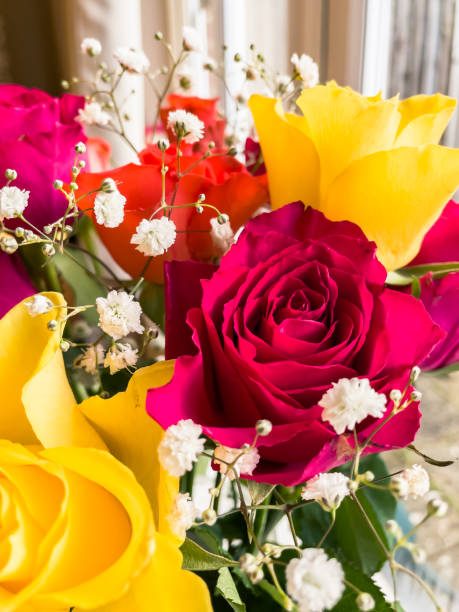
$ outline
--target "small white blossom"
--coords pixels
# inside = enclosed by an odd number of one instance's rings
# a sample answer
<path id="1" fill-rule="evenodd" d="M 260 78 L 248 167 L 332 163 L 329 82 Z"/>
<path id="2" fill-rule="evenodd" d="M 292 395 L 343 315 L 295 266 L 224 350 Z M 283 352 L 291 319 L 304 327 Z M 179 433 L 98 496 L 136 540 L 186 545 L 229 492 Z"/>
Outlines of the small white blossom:
<path id="1" fill-rule="evenodd" d="M 10 219 L 21 215 L 28 204 L 28 200 L 30 192 L 26 190 L 20 189 L 14 186 L 5 186 L 0 189 L 0 220 L 5 218 Z"/>
<path id="2" fill-rule="evenodd" d="M 164 254 L 167 249 L 174 244 L 176 237 L 176 228 L 175 223 L 166 216 L 163 216 L 159 219 L 155 219 L 151 220 L 143 219 L 137 227 L 136 232 L 132 237 L 130 243 L 138 245 L 136 249 L 147 256 L 156 256 Z"/>
<path id="3" fill-rule="evenodd" d="M 94 201 L 94 211 L 97 223 L 103 225 L 108 228 L 113 228 L 119 226 L 122 222 L 124 218 L 124 207 L 127 199 L 115 188 L 115 190 L 110 192 L 98 192 Z"/>
<path id="4" fill-rule="evenodd" d="M 410 497 L 414 499 L 424 496 L 430 490 L 430 482 L 428 474 L 424 468 L 417 464 L 415 464 L 411 467 L 406 469 L 400 474 L 392 478 L 391 484 L 391 488 L 398 497 L 405 499 Z"/>
<path id="5" fill-rule="evenodd" d="M 234 241 L 234 233 L 232 229 L 229 220 L 224 223 L 219 223 L 218 217 L 210 218 L 211 230 L 211 236 L 212 242 L 216 248 L 224 252 L 226 252 L 232 245 Z"/>
<path id="6" fill-rule="evenodd" d="M 231 481 L 234 479 L 236 475 L 241 474 L 252 475 L 259 462 L 260 458 L 257 448 L 253 448 L 245 451 L 239 448 L 232 448 L 218 444 L 214 451 L 214 461 L 219 467 L 219 471 L 223 474 L 227 474 Z M 236 461 L 235 465 L 230 469 L 229 464 L 231 464 Z"/>
<path id="7" fill-rule="evenodd" d="M 114 58 L 119 62 L 122 67 L 130 73 L 137 74 L 142 74 L 148 71 L 150 66 L 150 62 L 143 51 L 127 47 L 118 47 L 114 53 Z"/>
<path id="8" fill-rule="evenodd" d="M 96 298 L 97 310 L 100 316 L 99 325 L 103 331 L 117 340 L 133 332 L 141 333 L 144 329 L 140 322 L 140 318 L 142 311 L 139 303 L 135 301 L 133 296 L 123 291 L 112 290 L 108 294 L 106 298 Z"/>
<path id="9" fill-rule="evenodd" d="M 138 358 L 138 350 L 133 348 L 130 344 L 123 344 L 119 343 L 110 348 L 105 357 L 104 366 L 110 368 L 110 374 L 112 375 L 121 370 L 136 365 Z"/>
<path id="10" fill-rule="evenodd" d="M 191 469 L 198 456 L 204 449 L 205 440 L 201 438 L 202 430 L 201 426 L 194 423 L 191 419 L 179 421 L 176 425 L 170 426 L 166 431 L 158 447 L 158 454 L 161 465 L 165 469 L 172 475 L 178 477 L 182 476 Z"/>
<path id="11" fill-rule="evenodd" d="M 319 71 L 318 66 L 310 56 L 303 54 L 300 56 L 295 52 L 291 57 L 291 62 L 295 69 L 295 71 L 301 79 L 306 88 L 311 88 L 318 84 L 319 80 Z"/>
<path id="12" fill-rule="evenodd" d="M 32 297 L 32 301 L 24 303 L 28 310 L 29 314 L 33 317 L 42 314 L 50 312 L 54 308 L 54 304 L 52 303 L 50 299 L 45 296 L 40 294 L 37 294 Z"/>
<path id="13" fill-rule="evenodd" d="M 97 125 L 104 126 L 108 125 L 111 119 L 110 114 L 103 110 L 101 106 L 98 102 L 94 101 L 86 101 L 85 106 L 79 109 L 78 115 L 76 117 L 77 121 L 84 125 Z"/>
<path id="14" fill-rule="evenodd" d="M 186 535 L 186 531 L 191 527 L 198 513 L 189 493 L 178 493 L 173 501 L 171 511 L 166 517 L 173 533 L 181 539 L 184 539 Z"/>
<path id="15" fill-rule="evenodd" d="M 286 570 L 287 586 L 287 591 L 298 604 L 299 612 L 319 612 L 333 608 L 341 598 L 345 588 L 344 580 L 345 576 L 340 563 L 335 558 L 328 558 L 323 549 L 312 548 L 302 550 L 302 557 L 293 559 L 289 562 Z"/>
<path id="16" fill-rule="evenodd" d="M 182 40 L 183 48 L 188 51 L 194 51 L 199 53 L 203 53 L 203 48 L 202 39 L 199 33 L 195 28 L 188 26 L 184 26 L 182 30 Z"/>
<path id="17" fill-rule="evenodd" d="M 322 419 L 330 422 L 337 434 L 341 434 L 347 429 L 352 430 L 356 424 L 371 416 L 376 418 L 380 418 L 384 415 L 386 404 L 386 398 L 384 394 L 377 393 L 370 385 L 369 380 L 356 378 L 349 379 L 343 378 L 333 385 L 323 396 L 318 404 L 324 408 L 322 415 Z"/>
<path id="18" fill-rule="evenodd" d="M 275 81 L 277 92 L 282 95 L 294 92 L 294 85 L 291 77 L 287 75 L 282 75 L 280 74 L 276 76 Z"/>
<path id="19" fill-rule="evenodd" d="M 167 127 L 175 132 L 177 136 L 187 143 L 192 144 L 197 142 L 203 138 L 205 126 L 203 122 L 194 114 L 181 109 L 169 112 L 167 122 Z"/>
<path id="20" fill-rule="evenodd" d="M 98 344 L 96 347 L 92 346 L 83 351 L 82 355 L 81 355 L 75 359 L 74 365 L 85 370 L 88 374 L 96 374 L 97 368 L 102 366 L 104 359 L 104 350 L 102 345 Z"/>
<path id="21" fill-rule="evenodd" d="M 94 38 L 88 38 L 83 39 L 80 47 L 82 52 L 89 55 L 93 57 L 99 55 L 102 50 L 102 46 L 99 40 Z"/>
<path id="22" fill-rule="evenodd" d="M 305 500 L 316 500 L 327 512 L 338 508 L 342 501 L 349 493 L 349 478 L 342 474 L 333 473 L 322 473 L 317 475 L 306 483 L 302 490 L 302 498 Z"/>

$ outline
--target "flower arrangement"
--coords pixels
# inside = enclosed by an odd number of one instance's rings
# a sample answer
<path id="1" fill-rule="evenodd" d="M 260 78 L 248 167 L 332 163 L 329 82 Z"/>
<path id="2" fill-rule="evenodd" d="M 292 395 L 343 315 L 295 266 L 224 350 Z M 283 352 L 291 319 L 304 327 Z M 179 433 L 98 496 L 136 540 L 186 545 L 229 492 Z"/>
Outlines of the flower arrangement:
<path id="1" fill-rule="evenodd" d="M 425 589 L 438 611 L 442 609 L 428 583 L 398 560 L 403 547 L 418 561 L 424 556 L 416 536 L 419 525 L 447 513 L 447 503 L 438 495 L 430 497 L 420 522 L 403 528 L 395 519 L 405 499 L 426 497 L 431 487 L 427 470 L 419 464 L 390 473 L 383 460 L 386 450 L 408 448 L 425 463 L 448 464 L 428 457 L 413 445 L 421 422 L 422 396 L 416 385 L 421 369 L 446 372 L 458 367 L 457 301 L 459 297 L 458 206 L 450 199 L 459 185 L 459 151 L 438 144 L 456 103 L 445 96 L 415 96 L 407 100 L 368 98 L 335 83 L 318 84 L 318 67 L 309 56 L 293 54 L 291 75 L 274 74 L 256 49 L 233 58 L 253 96 L 235 92 L 236 114 L 232 125 L 220 114 L 218 100 L 196 97 L 187 61 L 193 53 L 213 78 L 223 78 L 217 62 L 203 55 L 197 32 L 185 27 L 181 51 L 176 57 L 160 32 L 154 36 L 170 55 L 170 65 L 154 71 L 143 51 L 121 47 L 113 52 L 114 68 L 98 60 L 103 48 L 98 40 L 86 38 L 80 48 L 95 63 L 95 75 L 83 97 L 67 93 L 57 100 L 42 92 L 0 85 L 0 169 L 5 179 L 0 191 L 0 305 L 1 311 L 0 392 L 5 397 L 0 418 L 1 610 L 193 611 L 266 609 L 305 612 L 404 609 L 397 597 L 397 577 L 404 572 Z M 117 90 L 122 79 L 144 77 L 157 95 L 156 116 L 140 152 L 131 143 Z M 108 144 L 84 134 L 91 124 L 116 133 L 136 152 L 137 163 L 111 168 Z M 372 578 L 385 564 L 393 577 L 393 599 L 384 594 Z"/>

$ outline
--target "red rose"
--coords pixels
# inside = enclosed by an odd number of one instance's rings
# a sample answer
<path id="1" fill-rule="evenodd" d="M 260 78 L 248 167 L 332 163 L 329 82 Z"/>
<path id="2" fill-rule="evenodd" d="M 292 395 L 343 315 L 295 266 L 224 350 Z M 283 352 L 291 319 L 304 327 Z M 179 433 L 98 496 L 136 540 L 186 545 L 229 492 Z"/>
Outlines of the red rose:
<path id="1" fill-rule="evenodd" d="M 252 478 L 261 482 L 289 485 L 299 483 L 348 460 L 352 456 L 353 434 L 349 430 L 339 437 L 329 423 L 322 419 L 322 409 L 318 403 L 332 384 L 342 378 L 368 378 L 374 390 L 388 397 L 391 389 L 404 389 L 409 383 L 411 369 L 425 358 L 442 335 L 417 298 L 384 287 L 386 272 L 375 256 L 376 245 L 368 240 L 354 223 L 328 221 L 319 211 L 294 203 L 250 221 L 236 243 L 222 259 L 219 267 L 189 262 L 169 262 L 166 267 L 166 357 L 177 358 L 173 377 L 169 385 L 148 391 L 147 411 L 165 428 L 189 417 L 200 424 L 207 435 L 220 443 L 234 448 L 253 441 L 255 423 L 260 419 L 269 419 L 273 425 L 272 432 L 257 443 L 261 460 Z M 417 402 L 413 402 L 381 428 L 374 437 L 370 452 L 405 446 L 413 440 L 419 426 L 420 414 Z M 386 415 L 381 418 L 367 418 L 356 427 L 362 443 Z M 388 398 L 386 414 L 393 408 Z"/>
<path id="2" fill-rule="evenodd" d="M 147 260 L 130 242 L 132 236 L 141 220 L 149 217 L 160 206 L 161 194 L 161 155 L 156 146 L 150 145 L 139 154 L 141 165 L 130 164 L 104 173 L 82 173 L 79 178 L 79 192 L 84 193 L 99 188 L 104 177 L 110 177 L 119 182 L 119 191 L 127 198 L 124 222 L 118 227 L 110 229 L 100 225 L 96 226 L 102 240 L 118 264 L 134 278 L 139 276 Z M 206 202 L 217 207 L 221 212 L 229 215 L 232 228 L 235 232 L 251 218 L 253 214 L 268 198 L 267 189 L 261 180 L 252 176 L 240 162 L 230 156 L 217 156 L 207 158 L 199 163 L 179 181 L 175 205 L 196 202 L 200 193 L 206 194 Z M 206 209 L 203 214 L 197 214 L 193 207 L 174 209 L 171 216 L 178 230 L 176 242 L 164 256 L 155 257 L 148 268 L 146 279 L 155 282 L 163 282 L 163 265 L 165 259 L 212 261 L 218 255 L 210 237 L 210 218 L 216 214 Z M 177 185 L 177 176 L 175 148 L 172 144 L 166 156 L 166 163 L 169 168 L 166 178 L 166 201 L 170 203 L 173 191 Z M 182 172 L 200 159 L 201 155 L 182 155 L 180 162 Z M 82 210 L 92 207 L 93 195 L 82 199 L 79 204 Z"/>

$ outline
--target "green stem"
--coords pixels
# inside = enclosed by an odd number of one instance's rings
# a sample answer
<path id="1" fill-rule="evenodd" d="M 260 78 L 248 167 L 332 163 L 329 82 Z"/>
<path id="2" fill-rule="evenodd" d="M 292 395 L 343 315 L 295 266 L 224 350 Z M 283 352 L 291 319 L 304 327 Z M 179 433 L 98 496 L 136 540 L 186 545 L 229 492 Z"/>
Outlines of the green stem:
<path id="1" fill-rule="evenodd" d="M 46 263 L 44 267 L 44 273 L 47 289 L 61 293 L 63 293 L 61 285 L 59 279 L 56 267 L 53 261 L 49 259 Z"/>

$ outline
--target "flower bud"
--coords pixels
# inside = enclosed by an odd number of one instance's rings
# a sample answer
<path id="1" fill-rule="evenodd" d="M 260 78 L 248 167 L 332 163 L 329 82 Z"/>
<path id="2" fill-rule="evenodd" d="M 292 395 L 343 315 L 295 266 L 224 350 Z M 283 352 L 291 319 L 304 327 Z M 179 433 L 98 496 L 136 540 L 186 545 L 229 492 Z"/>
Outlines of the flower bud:
<path id="1" fill-rule="evenodd" d="M 220 214 L 217 218 L 219 224 L 222 225 L 223 225 L 229 221 L 229 217 L 227 214 L 223 213 L 224 214 Z"/>
<path id="2" fill-rule="evenodd" d="M 163 39 L 163 33 L 161 31 L 157 31 L 154 35 L 155 39 L 159 41 Z"/>
<path id="3" fill-rule="evenodd" d="M 146 335 L 151 339 L 155 339 L 157 338 L 159 334 L 159 330 L 157 326 L 156 325 L 152 325 L 146 332 Z"/>
<path id="4" fill-rule="evenodd" d="M 425 550 L 416 546 L 411 546 L 413 547 L 410 547 L 411 552 L 416 563 L 417 563 L 421 564 L 426 562 L 427 556 Z"/>
<path id="5" fill-rule="evenodd" d="M 269 420 L 265 419 L 261 419 L 263 420 L 258 420 L 256 423 L 256 433 L 261 436 L 266 436 L 270 434 L 272 430 L 272 424 Z"/>
<path id="6" fill-rule="evenodd" d="M 353 492 L 357 491 L 359 487 L 359 483 L 357 481 L 353 480 L 351 480 L 348 484 L 349 489 L 352 493 Z"/>
<path id="7" fill-rule="evenodd" d="M 45 255 L 47 257 L 51 257 L 55 255 L 55 249 L 52 244 L 47 243 L 43 245 L 41 249 L 44 256 Z"/>
<path id="8" fill-rule="evenodd" d="M 70 343 L 66 340 L 62 340 L 60 343 L 60 347 L 62 352 L 67 352 L 70 348 Z"/>
<path id="9" fill-rule="evenodd" d="M 59 324 L 58 323 L 54 318 L 47 323 L 47 327 L 50 331 L 54 331 L 57 330 Z"/>
<path id="10" fill-rule="evenodd" d="M 86 166 L 86 162 L 83 160 L 79 160 L 78 163 L 78 167 L 80 168 L 84 168 Z"/>
<path id="11" fill-rule="evenodd" d="M 417 402 L 421 401 L 422 397 L 422 393 L 420 391 L 416 390 L 411 392 L 410 397 L 412 401 Z"/>
<path id="12" fill-rule="evenodd" d="M 98 395 L 103 399 L 109 399 L 110 395 L 111 394 L 107 391 L 103 391 Z"/>
<path id="13" fill-rule="evenodd" d="M 53 187 L 57 190 L 59 190 L 63 188 L 63 181 L 59 180 L 55 180 L 53 183 Z"/>
<path id="14" fill-rule="evenodd" d="M 385 526 L 385 530 L 389 533 L 393 535 L 397 538 L 397 540 L 401 539 L 402 535 L 402 531 L 400 527 L 396 521 L 391 519 L 391 520 L 386 521 Z"/>
<path id="15" fill-rule="evenodd" d="M 448 510 L 448 505 L 442 498 L 436 498 L 429 501 L 427 505 L 427 510 L 428 514 L 432 516 L 436 516 L 440 518 L 445 516 Z"/>
<path id="16" fill-rule="evenodd" d="M 116 191 L 117 189 L 115 181 L 111 178 L 109 177 L 107 178 L 106 178 L 102 181 L 100 189 L 104 192 L 107 193 L 112 193 Z"/>
<path id="17" fill-rule="evenodd" d="M 216 145 L 214 141 L 210 141 L 208 144 L 208 148 L 211 149 L 215 148 Z"/>
<path id="18" fill-rule="evenodd" d="M 237 149 L 235 147 L 231 147 L 226 154 L 233 157 L 237 155 Z"/>
<path id="19" fill-rule="evenodd" d="M 0 240 L 0 247 L 2 251 L 8 254 L 13 254 L 18 248 L 18 244 L 14 236 L 10 235 L 4 235 Z"/>
<path id="20" fill-rule="evenodd" d="M 5 172 L 5 178 L 10 181 L 13 181 L 17 179 L 17 174 L 16 170 L 12 169 L 6 169 Z"/>
<path id="21" fill-rule="evenodd" d="M 398 404 L 401 400 L 402 398 L 402 394 L 400 390 L 398 389 L 392 389 L 390 392 L 389 396 L 390 398 L 394 403 L 394 404 Z"/>
<path id="22" fill-rule="evenodd" d="M 209 508 L 203 512 L 202 515 L 202 519 L 207 525 L 211 526 L 215 524 L 217 520 L 217 516 L 215 510 L 211 509 L 213 508 Z"/>
<path id="23" fill-rule="evenodd" d="M 75 182 L 70 182 L 70 184 L 69 185 L 71 190 L 74 191 L 78 190 L 78 184 Z"/>
<path id="24" fill-rule="evenodd" d="M 78 142 L 75 147 L 75 149 L 76 153 L 80 154 L 84 154 L 86 151 L 86 147 L 84 143 L 82 142 Z"/>
<path id="25" fill-rule="evenodd" d="M 79 171 L 78 167 L 74 166 L 73 166 L 71 170 L 72 175 L 77 175 Z"/>
<path id="26" fill-rule="evenodd" d="M 23 238 L 25 234 L 25 231 L 23 227 L 17 227 L 15 230 L 15 234 L 17 238 Z"/>
<path id="27" fill-rule="evenodd" d="M 369 611 L 373 610 L 375 606 L 375 602 L 373 598 L 370 593 L 365 592 L 361 592 L 358 596 L 356 600 L 356 604 L 358 609 L 362 611 Z"/>
<path id="28" fill-rule="evenodd" d="M 236 62 L 240 62 L 242 59 L 242 55 L 241 57 L 240 53 L 236 53 L 234 56 L 234 61 Z"/>
<path id="29" fill-rule="evenodd" d="M 169 140 L 165 138 L 161 139 L 160 138 L 157 142 L 157 146 L 159 150 L 164 151 L 165 151 L 169 148 L 170 144 Z"/>
<path id="30" fill-rule="evenodd" d="M 184 90 L 188 90 L 191 88 L 192 84 L 191 80 L 190 78 L 186 76 L 182 76 L 181 78 L 180 76 L 179 83 L 180 87 Z"/>
<path id="31" fill-rule="evenodd" d="M 200 214 L 202 214 L 204 210 L 204 208 L 200 205 L 196 205 L 195 208 L 196 212 Z"/>
<path id="32" fill-rule="evenodd" d="M 248 576 L 252 584 L 256 584 L 262 581 L 264 577 L 264 575 L 263 571 L 261 567 L 258 567 L 255 571 L 248 574 Z"/>
<path id="33" fill-rule="evenodd" d="M 239 561 L 241 570 L 247 574 L 256 572 L 258 569 L 257 559 L 253 554 L 249 553 L 245 553 L 240 557 Z"/>
<path id="34" fill-rule="evenodd" d="M 53 226 L 51 225 L 45 225 L 43 229 L 44 233 L 48 235 L 51 234 L 52 230 L 53 230 Z"/>
<path id="35" fill-rule="evenodd" d="M 410 379 L 410 383 L 412 384 L 416 382 L 419 377 L 421 370 L 418 366 L 414 366 L 411 371 Z"/>
<path id="36" fill-rule="evenodd" d="M 375 477 L 375 474 L 371 471 L 367 470 L 362 476 L 362 477 L 364 480 L 364 481 L 369 483 L 374 481 Z"/>
<path id="37" fill-rule="evenodd" d="M 67 90 L 70 88 L 70 84 L 67 80 L 63 80 L 62 79 L 61 84 L 62 89 Z"/>
<path id="38" fill-rule="evenodd" d="M 198 197 L 198 201 L 200 202 L 204 202 L 206 198 L 205 194 L 204 193 L 200 193 Z"/>

